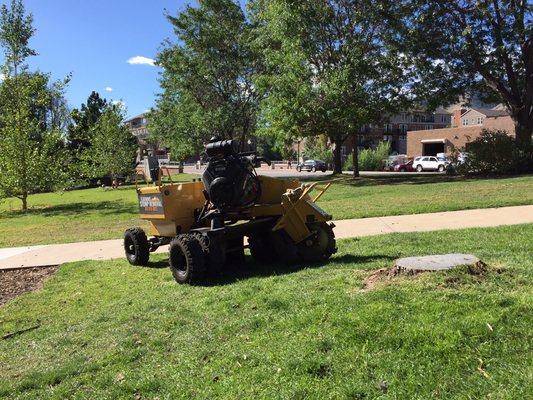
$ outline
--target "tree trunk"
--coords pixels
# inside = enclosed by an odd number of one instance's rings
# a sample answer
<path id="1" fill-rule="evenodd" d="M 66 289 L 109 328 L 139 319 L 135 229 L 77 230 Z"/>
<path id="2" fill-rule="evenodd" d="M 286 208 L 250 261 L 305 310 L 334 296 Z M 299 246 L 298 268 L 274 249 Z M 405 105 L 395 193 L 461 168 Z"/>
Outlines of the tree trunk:
<path id="1" fill-rule="evenodd" d="M 533 121 L 529 117 L 529 110 L 524 110 L 517 115 L 513 116 L 514 121 L 515 125 L 515 129 L 516 141 L 518 146 L 524 149 L 528 149 L 531 144 L 531 137 L 533 133 Z"/>
<path id="2" fill-rule="evenodd" d="M 335 136 L 334 139 L 335 148 L 334 151 L 334 169 L 333 173 L 336 174 L 342 174 L 342 165 L 341 148 L 343 141 L 342 137 L 340 136 Z"/>
<path id="3" fill-rule="evenodd" d="M 22 204 L 22 211 L 27 211 L 28 207 L 27 206 L 27 193 L 24 193 L 21 198 Z"/>
<path id="4" fill-rule="evenodd" d="M 353 134 L 353 149 L 352 156 L 353 170 L 353 174 L 354 178 L 359 176 L 358 157 L 357 134 Z"/>

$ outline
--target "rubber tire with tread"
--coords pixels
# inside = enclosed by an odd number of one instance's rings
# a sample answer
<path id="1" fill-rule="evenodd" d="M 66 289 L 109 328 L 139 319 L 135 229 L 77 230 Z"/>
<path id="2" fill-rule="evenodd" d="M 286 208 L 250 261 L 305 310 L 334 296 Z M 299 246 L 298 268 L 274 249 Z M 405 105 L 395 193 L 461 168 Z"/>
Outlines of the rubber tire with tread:
<path id="1" fill-rule="evenodd" d="M 312 167 L 311 172 L 315 173 L 316 171 L 316 167 Z"/>
<path id="2" fill-rule="evenodd" d="M 270 232 L 262 232 L 264 233 L 251 234 L 248 238 L 248 243 L 250 252 L 255 261 L 262 263 L 271 263 L 275 261 L 277 256 L 272 240 Z"/>
<path id="3" fill-rule="evenodd" d="M 298 167 L 296 168 L 297 172 L 301 172 L 302 170 L 302 168 L 300 167 Z"/>
<path id="4" fill-rule="evenodd" d="M 127 229 L 124 234 L 124 247 L 126 258 L 131 265 L 138 266 L 145 266 L 148 264 L 150 253 L 150 245 L 146 235 L 142 228 L 138 227 Z"/>
<path id="5" fill-rule="evenodd" d="M 417 172 L 423 172 L 423 167 L 420 165 L 418 165 L 416 169 Z"/>
<path id="6" fill-rule="evenodd" d="M 445 168 L 444 167 L 443 165 L 439 165 L 438 168 L 438 172 L 443 172 Z"/>
<path id="7" fill-rule="evenodd" d="M 220 272 L 225 263 L 226 259 L 225 246 L 212 240 L 205 234 L 198 232 L 192 232 L 191 234 L 197 239 L 204 253 L 205 265 L 207 272 Z"/>
<path id="8" fill-rule="evenodd" d="M 175 280 L 179 283 L 196 283 L 200 282 L 204 279 L 206 270 L 205 267 L 205 259 L 203 250 L 198 240 L 194 235 L 188 234 L 180 234 L 171 241 L 169 249 L 169 258 L 170 268 Z"/>

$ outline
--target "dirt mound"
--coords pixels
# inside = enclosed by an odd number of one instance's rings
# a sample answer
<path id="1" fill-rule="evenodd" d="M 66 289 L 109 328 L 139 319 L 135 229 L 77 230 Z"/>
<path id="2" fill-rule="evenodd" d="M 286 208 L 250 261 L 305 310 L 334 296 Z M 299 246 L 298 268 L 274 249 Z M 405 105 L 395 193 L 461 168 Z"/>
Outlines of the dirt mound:
<path id="1" fill-rule="evenodd" d="M 58 268 L 56 265 L 52 267 L 46 267 L 28 268 L 8 270 L 0 270 L 0 306 L 6 303 L 10 300 L 24 293 L 42 288 L 44 281 L 56 272 Z"/>
<path id="2" fill-rule="evenodd" d="M 419 270 L 405 269 L 395 265 L 390 268 L 383 268 L 373 271 L 363 282 L 361 290 L 364 291 L 369 291 L 374 289 L 378 285 L 394 279 L 400 276 L 413 276 L 421 273 L 436 272 L 428 270 Z M 484 275 L 487 271 L 487 266 L 484 262 L 479 260 L 475 263 L 467 266 L 467 271 L 469 275 L 474 275 L 479 276 Z"/>

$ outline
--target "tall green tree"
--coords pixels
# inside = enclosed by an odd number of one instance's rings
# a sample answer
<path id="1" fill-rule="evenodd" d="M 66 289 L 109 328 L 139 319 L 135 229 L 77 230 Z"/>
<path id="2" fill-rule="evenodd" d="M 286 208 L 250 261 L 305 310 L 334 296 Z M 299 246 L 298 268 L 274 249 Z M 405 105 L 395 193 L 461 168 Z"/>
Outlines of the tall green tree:
<path id="1" fill-rule="evenodd" d="M 135 138 L 124 123 L 125 115 L 124 110 L 118 105 L 111 104 L 106 106 L 102 113 L 92 128 L 91 139 L 91 146 L 81 154 L 86 176 L 97 178 L 108 176 L 112 178 L 117 175 L 131 173 L 134 169 L 137 146 L 137 142 Z"/>
<path id="2" fill-rule="evenodd" d="M 63 87 L 65 82 L 51 82 L 49 75 L 29 72 L 26 61 L 28 57 L 36 55 L 35 51 L 29 47 L 29 41 L 34 32 L 32 25 L 33 19 L 31 14 L 26 14 L 21 0 L 13 0 L 9 6 L 3 5 L 0 11 L 0 43 L 4 49 L 5 63 L 2 68 L 4 79 L 0 85 L 0 194 L 17 197 L 22 201 L 22 209 L 27 210 L 27 198 L 32 193 L 53 188 L 65 182 L 64 144 L 58 124 L 53 112 L 57 100 L 63 98 Z"/>
<path id="3" fill-rule="evenodd" d="M 68 129 L 67 141 L 70 149 L 74 151 L 82 151 L 91 146 L 91 136 L 93 132 L 93 128 L 99 119 L 107 105 L 107 100 L 100 97 L 99 93 L 93 90 L 88 97 L 86 103 L 83 103 L 79 109 L 73 109 L 71 113 L 72 122 Z"/>
<path id="4" fill-rule="evenodd" d="M 256 73 L 258 60 L 253 45 L 253 30 L 239 4 L 231 0 L 200 0 L 197 7 L 188 6 L 176 17 L 168 16 L 177 38 L 177 43 L 166 42 L 164 50 L 158 55 L 157 62 L 163 69 L 160 80 L 162 91 L 157 101 L 157 108 L 149 117 L 150 130 L 172 149 L 173 155 L 181 158 L 194 155 L 211 136 L 217 135 L 223 138 L 238 138 L 243 145 L 255 128 L 259 97 L 251 78 Z"/>
<path id="5" fill-rule="evenodd" d="M 527 0 L 442 0 L 438 1 L 422 0 L 401 0 L 394 3 L 397 10 L 388 16 L 389 26 L 395 28 L 396 45 L 405 52 L 410 68 L 414 71 L 412 89 L 417 96 L 428 99 L 435 106 L 441 103 L 453 103 L 468 91 L 480 93 L 488 100 L 500 102 L 507 107 L 514 121 L 517 143 L 525 148 L 530 145 L 533 132 L 533 4 Z"/>
<path id="6" fill-rule="evenodd" d="M 257 21 L 268 72 L 257 80 L 259 86 L 268 94 L 262 105 L 267 129 L 282 137 L 287 136 L 294 138 L 322 134 L 326 135 L 334 147 L 334 173 L 342 173 L 341 147 L 348 136 L 352 135 L 355 139 L 361 127 L 370 123 L 379 123 L 383 115 L 395 112 L 406 99 L 402 84 L 405 72 L 397 63 L 397 55 L 385 46 L 386 31 L 382 17 L 386 12 L 383 3 L 369 0 L 331 0 L 325 1 L 303 0 L 256 0 L 252 2 L 253 19 Z M 359 174 L 356 168 L 354 174 Z"/>

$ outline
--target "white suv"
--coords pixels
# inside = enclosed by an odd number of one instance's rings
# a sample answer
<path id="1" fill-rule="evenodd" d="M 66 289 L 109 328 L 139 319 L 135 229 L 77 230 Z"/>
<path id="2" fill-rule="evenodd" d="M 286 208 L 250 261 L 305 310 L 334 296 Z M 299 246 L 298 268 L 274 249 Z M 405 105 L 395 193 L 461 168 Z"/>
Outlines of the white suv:
<path id="1" fill-rule="evenodd" d="M 446 167 L 446 161 L 442 159 L 440 160 L 434 156 L 426 156 L 422 157 L 418 157 L 414 160 L 413 164 L 413 168 L 418 172 L 426 171 L 429 170 L 443 172 Z"/>

